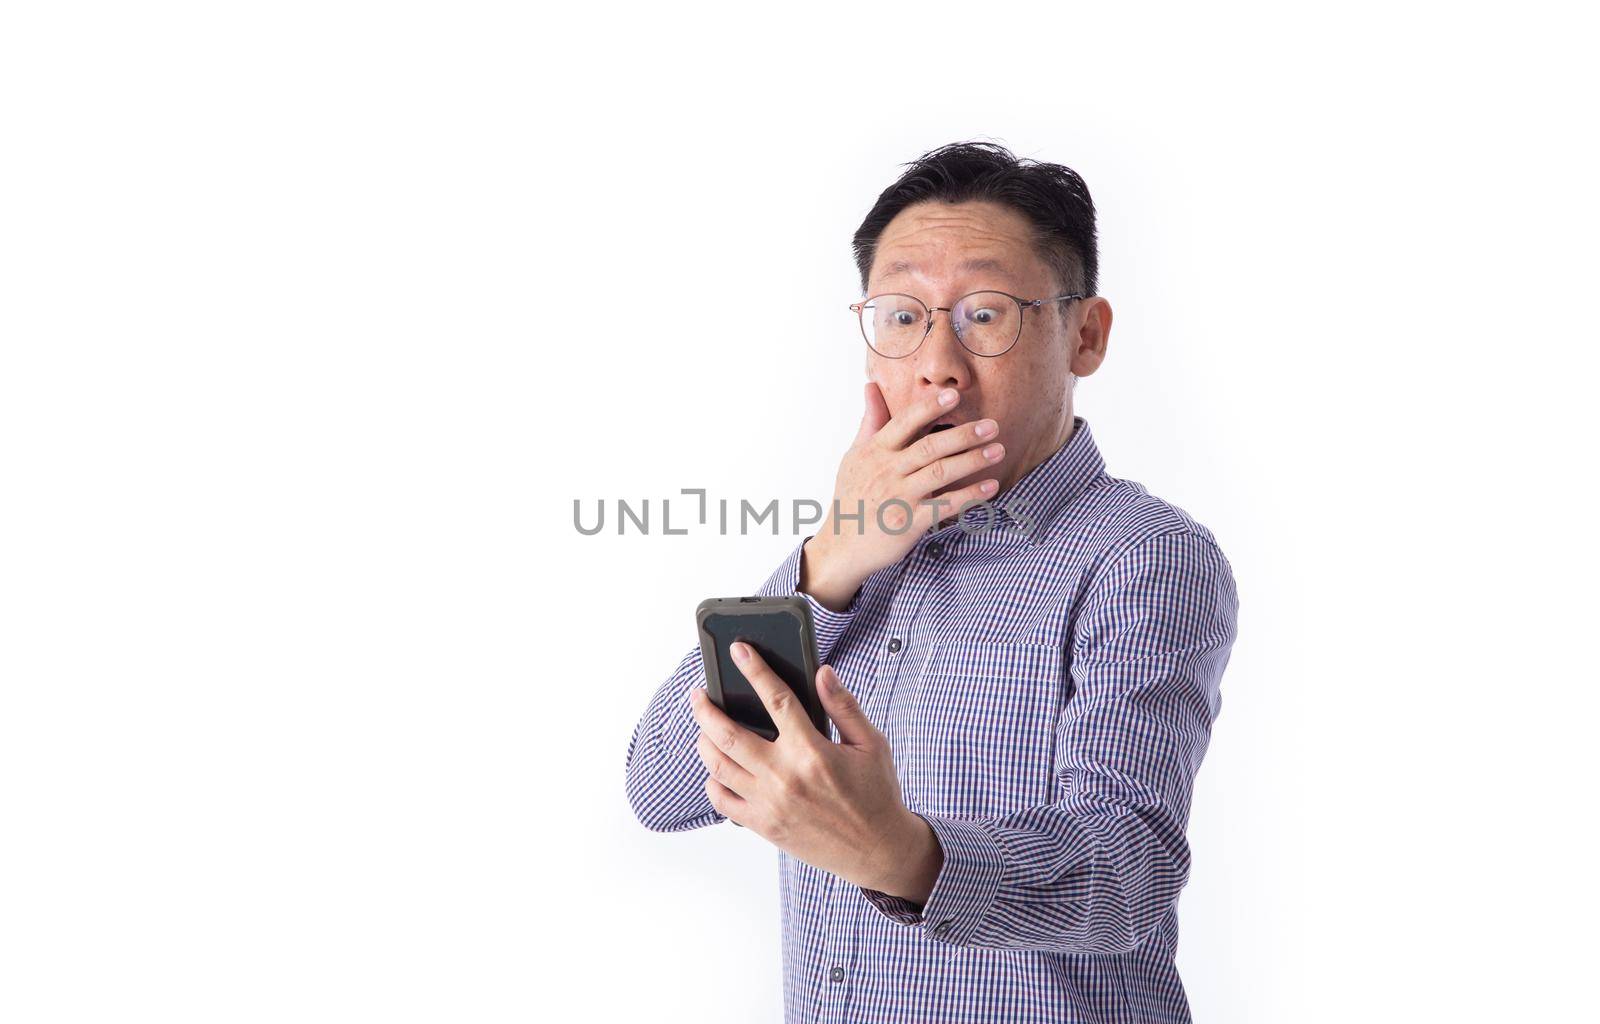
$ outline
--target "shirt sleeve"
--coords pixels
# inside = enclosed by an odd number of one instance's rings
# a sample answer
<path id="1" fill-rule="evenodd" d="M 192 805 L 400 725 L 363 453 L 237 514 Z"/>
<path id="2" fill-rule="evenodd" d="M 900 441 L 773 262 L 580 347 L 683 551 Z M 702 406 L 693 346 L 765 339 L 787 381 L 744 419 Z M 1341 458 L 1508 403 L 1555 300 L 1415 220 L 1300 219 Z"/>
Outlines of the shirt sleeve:
<path id="1" fill-rule="evenodd" d="M 658 687 L 629 739 L 626 760 L 626 793 L 637 820 L 653 831 L 670 832 L 698 828 L 727 820 L 711 804 L 703 789 L 708 775 L 695 747 L 700 727 L 693 717 L 689 698 L 690 690 L 707 686 L 698 643 L 680 661 L 670 676 Z M 860 598 L 859 592 L 843 612 L 831 610 L 798 589 L 803 548 L 806 538 L 797 545 L 757 592 L 759 596 L 803 595 L 810 607 L 820 663 L 827 663 L 837 642 L 854 617 Z"/>
<path id="2" fill-rule="evenodd" d="M 1219 683 L 1234 642 L 1238 602 L 1230 565 L 1212 540 L 1191 532 L 1174 532 L 1142 541 L 1099 573 L 1079 609 L 1072 633 L 1069 673 L 1073 691 L 1058 720 L 1055 762 L 1056 800 L 999 817 L 966 819 L 916 812 L 931 826 L 945 857 L 925 906 L 869 888 L 860 891 L 881 913 L 898 923 L 922 927 L 931 938 L 953 945 L 1073 953 L 1118 953 L 1137 948 L 1173 906 L 1188 875 L 1190 858 L 1185 833 L 1194 779 L 1220 706 Z"/>

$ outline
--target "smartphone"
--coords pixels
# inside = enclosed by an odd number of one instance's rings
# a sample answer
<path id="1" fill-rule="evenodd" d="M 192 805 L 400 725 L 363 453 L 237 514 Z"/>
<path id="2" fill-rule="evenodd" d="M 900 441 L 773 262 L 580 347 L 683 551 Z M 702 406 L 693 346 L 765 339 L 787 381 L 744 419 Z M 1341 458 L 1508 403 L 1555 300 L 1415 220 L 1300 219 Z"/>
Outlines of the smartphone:
<path id="1" fill-rule="evenodd" d="M 804 596 L 792 595 L 785 597 L 708 598 L 697 606 L 696 618 L 709 696 L 713 702 L 734 720 L 769 740 L 775 740 L 779 733 L 761 698 L 732 660 L 730 646 L 736 639 L 750 644 L 797 696 L 813 726 L 825 737 L 829 736 L 828 719 L 814 685 L 819 667 L 812 616 Z"/>

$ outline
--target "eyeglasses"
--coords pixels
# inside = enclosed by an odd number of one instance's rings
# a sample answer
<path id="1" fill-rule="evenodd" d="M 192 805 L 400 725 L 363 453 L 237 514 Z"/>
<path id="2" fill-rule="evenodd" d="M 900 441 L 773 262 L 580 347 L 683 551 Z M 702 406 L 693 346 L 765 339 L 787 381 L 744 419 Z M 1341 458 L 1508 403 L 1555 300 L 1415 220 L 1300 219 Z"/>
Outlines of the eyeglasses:
<path id="1" fill-rule="evenodd" d="M 1020 337 L 1025 310 L 1049 303 L 1085 298 L 1081 292 L 1044 299 L 1026 300 L 1000 291 L 979 291 L 963 296 L 951 307 L 929 307 L 914 296 L 896 293 L 878 295 L 850 305 L 849 309 L 858 314 L 862 334 L 871 350 L 887 358 L 903 358 L 915 352 L 931 332 L 936 311 L 947 311 L 958 341 L 967 350 L 978 356 L 995 357 L 1009 351 Z"/>

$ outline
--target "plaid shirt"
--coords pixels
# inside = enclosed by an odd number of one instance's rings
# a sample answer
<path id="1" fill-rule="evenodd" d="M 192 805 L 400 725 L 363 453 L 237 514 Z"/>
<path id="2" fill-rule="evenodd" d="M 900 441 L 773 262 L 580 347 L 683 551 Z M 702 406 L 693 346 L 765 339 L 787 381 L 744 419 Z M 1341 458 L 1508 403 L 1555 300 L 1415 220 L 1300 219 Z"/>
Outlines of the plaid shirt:
<path id="1" fill-rule="evenodd" d="M 789 1024 L 978 1021 L 1171 1022 L 1191 1019 L 1175 963 L 1178 896 L 1190 869 L 1185 831 L 1193 783 L 1220 706 L 1219 684 L 1235 635 L 1237 600 L 1229 564 L 1206 528 L 1133 482 L 1108 476 L 1086 421 L 1077 417 L 1071 439 L 994 502 L 1023 514 L 1000 513 L 992 529 L 982 507 L 923 537 L 901 561 L 872 574 L 842 614 L 810 600 L 821 659 L 832 666 L 891 745 L 905 805 L 928 822 L 943 849 L 944 863 L 925 906 L 852 884 L 779 851 L 785 1019 Z M 706 797 L 688 691 L 706 684 L 697 646 L 658 689 L 629 741 L 625 787 L 635 815 L 651 830 L 679 831 L 723 822 Z M 797 594 L 802 541 L 759 591 L 764 595 Z"/>

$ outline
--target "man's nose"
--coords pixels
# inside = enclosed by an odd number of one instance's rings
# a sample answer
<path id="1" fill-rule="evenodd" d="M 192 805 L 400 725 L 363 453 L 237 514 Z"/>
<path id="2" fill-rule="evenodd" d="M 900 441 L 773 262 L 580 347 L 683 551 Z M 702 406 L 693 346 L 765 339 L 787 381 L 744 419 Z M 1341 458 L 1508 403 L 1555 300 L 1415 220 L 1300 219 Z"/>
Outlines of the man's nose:
<path id="1" fill-rule="evenodd" d="M 915 354 L 918 374 L 921 381 L 937 387 L 953 386 L 959 389 L 970 383 L 971 378 L 970 353 L 961 344 L 954 330 L 948 310 L 933 310 L 934 323 L 930 332 Z"/>

